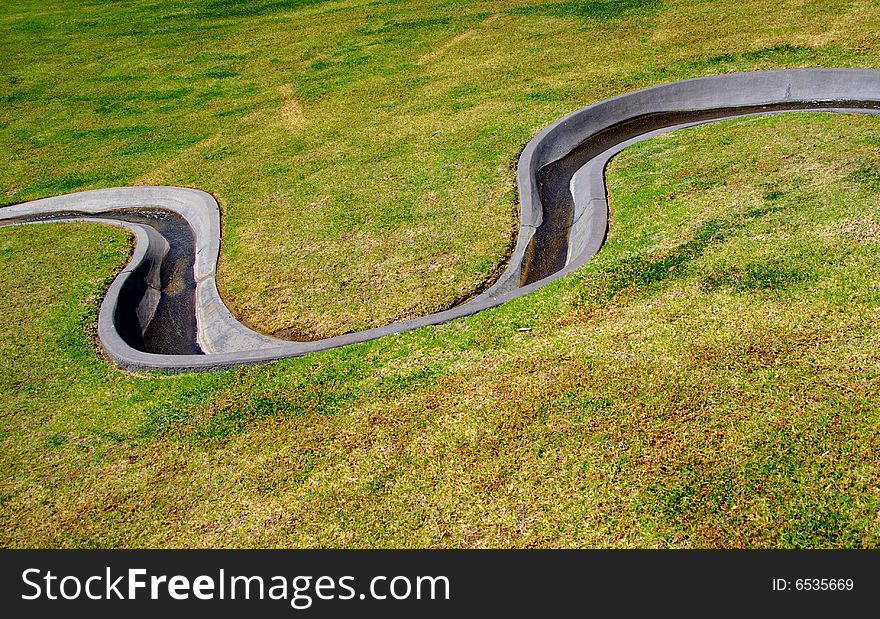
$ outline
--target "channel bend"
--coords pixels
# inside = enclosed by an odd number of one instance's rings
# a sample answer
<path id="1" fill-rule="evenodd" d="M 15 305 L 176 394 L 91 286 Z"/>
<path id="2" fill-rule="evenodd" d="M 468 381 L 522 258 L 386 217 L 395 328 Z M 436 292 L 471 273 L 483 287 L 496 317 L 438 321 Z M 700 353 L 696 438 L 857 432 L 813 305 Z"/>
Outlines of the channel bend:
<path id="1" fill-rule="evenodd" d="M 634 91 L 584 107 L 552 123 L 528 143 L 519 159 L 517 178 L 520 200 L 520 224 L 516 246 L 506 269 L 489 289 L 466 303 L 444 311 L 367 330 L 309 342 L 286 341 L 255 332 L 239 322 L 225 305 L 215 285 L 221 238 L 220 209 L 214 197 L 201 190 L 179 187 L 123 187 L 78 192 L 0 208 L 0 226 L 67 221 L 91 221 L 124 227 L 136 236 L 135 250 L 128 264 L 111 284 L 103 300 L 98 319 L 98 335 L 105 352 L 117 365 L 130 370 L 211 370 L 280 359 L 364 341 L 469 315 L 529 293 L 577 269 L 600 250 L 608 230 L 608 207 L 604 171 L 609 159 L 630 145 L 672 130 L 739 116 L 807 110 L 852 113 L 880 113 L 880 69 L 789 69 L 706 76 Z"/>

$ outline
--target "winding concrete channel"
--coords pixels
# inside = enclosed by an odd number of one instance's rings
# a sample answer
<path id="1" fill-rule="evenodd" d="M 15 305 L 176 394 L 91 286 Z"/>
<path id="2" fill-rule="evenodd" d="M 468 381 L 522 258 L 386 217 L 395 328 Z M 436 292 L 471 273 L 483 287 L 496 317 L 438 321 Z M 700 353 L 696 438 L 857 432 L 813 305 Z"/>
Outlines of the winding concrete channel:
<path id="1" fill-rule="evenodd" d="M 796 111 L 880 113 L 880 69 L 788 69 L 707 76 L 634 91 L 584 107 L 552 123 L 528 143 L 519 160 L 517 179 L 520 199 L 520 225 L 517 243 L 506 270 L 490 288 L 472 300 L 445 311 L 376 328 L 310 342 L 285 341 L 257 333 L 236 320 L 219 296 L 215 280 L 221 237 L 219 204 L 206 192 L 182 187 L 128 187 L 94 190 L 41 199 L 0 209 L 0 226 L 67 221 L 90 221 L 124 227 L 136 236 L 134 255 L 108 289 L 99 312 L 98 335 L 106 354 L 121 367 L 131 370 L 210 370 L 280 359 L 356 343 L 469 315 L 526 294 L 577 269 L 597 253 L 604 242 L 608 227 L 608 207 L 604 171 L 609 159 L 632 144 L 677 129 L 739 116 Z"/>

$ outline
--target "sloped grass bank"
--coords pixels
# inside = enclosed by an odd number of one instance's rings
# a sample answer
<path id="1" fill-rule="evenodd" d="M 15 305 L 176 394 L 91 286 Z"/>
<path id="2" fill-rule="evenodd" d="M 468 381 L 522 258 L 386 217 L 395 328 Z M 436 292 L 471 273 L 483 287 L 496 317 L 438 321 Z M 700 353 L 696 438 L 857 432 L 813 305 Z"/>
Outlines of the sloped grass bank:
<path id="1" fill-rule="evenodd" d="M 731 121 L 672 133 L 628 149 L 609 166 L 612 228 L 603 252 L 577 273 L 526 297 L 467 319 L 300 359 L 208 375 L 126 375 L 99 358 L 92 334 L 100 292 L 128 254 L 126 237 L 119 231 L 75 223 L 0 231 L 0 467 L 0 534 L 6 546 L 639 546 L 854 547 L 879 543 L 880 337 L 880 118 L 797 113 Z"/>
<path id="2" fill-rule="evenodd" d="M 430 313 L 465 300 L 500 271 L 514 239 L 517 205 L 512 172 L 521 147 L 543 126 L 580 106 L 639 87 L 717 72 L 804 66 L 879 66 L 877 41 L 880 7 L 872 0 L 711 3 L 688 0 L 601 0 L 582 2 L 491 1 L 487 2 L 231 1 L 76 2 L 27 0 L 9 5 L 0 17 L 2 84 L 0 88 L 0 205 L 83 189 L 131 184 L 178 184 L 215 193 L 223 209 L 224 242 L 219 275 L 220 288 L 238 316 L 256 329 L 294 339 L 328 336 Z"/>

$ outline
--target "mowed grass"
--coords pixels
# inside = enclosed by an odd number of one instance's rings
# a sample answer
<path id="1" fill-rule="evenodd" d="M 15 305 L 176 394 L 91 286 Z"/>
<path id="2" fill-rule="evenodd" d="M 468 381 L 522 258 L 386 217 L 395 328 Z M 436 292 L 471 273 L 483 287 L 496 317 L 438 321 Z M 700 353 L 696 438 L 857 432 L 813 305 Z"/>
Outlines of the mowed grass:
<path id="1" fill-rule="evenodd" d="M 236 315 L 254 328 L 292 339 L 310 339 L 380 325 L 450 307 L 474 295 L 501 271 L 515 237 L 517 209 L 513 169 L 522 146 L 546 124 L 569 111 L 602 98 L 663 81 L 727 71 L 803 66 L 877 66 L 880 6 L 873 0 L 703 2 L 678 0 L 443 2 L 432 1 L 194 0 L 98 2 L 25 0 L 9 4 L 0 17 L 0 97 L 0 205 L 83 189 L 130 184 L 191 185 L 214 193 L 222 204 L 224 241 L 218 283 Z"/>
<path id="2" fill-rule="evenodd" d="M 530 295 L 470 318 L 308 357 L 209 375 L 125 375 L 101 359 L 94 341 L 94 322 L 100 293 L 128 255 L 125 234 L 97 226 L 58 224 L 0 231 L 0 541 L 5 546 L 633 547 L 877 547 L 880 531 L 880 117 L 797 113 L 735 120 L 675 132 L 627 149 L 609 167 L 612 219 L 608 244 L 580 271 Z"/>

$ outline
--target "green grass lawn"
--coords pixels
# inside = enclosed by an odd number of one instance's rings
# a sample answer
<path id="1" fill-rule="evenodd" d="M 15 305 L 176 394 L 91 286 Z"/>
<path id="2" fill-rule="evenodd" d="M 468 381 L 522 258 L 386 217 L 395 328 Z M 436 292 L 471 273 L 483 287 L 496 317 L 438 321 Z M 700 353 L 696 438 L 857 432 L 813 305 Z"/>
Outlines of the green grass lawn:
<path id="1" fill-rule="evenodd" d="M 332 335 L 433 312 L 466 299 L 500 272 L 515 236 L 517 207 L 513 169 L 522 146 L 549 121 L 593 101 L 654 83 L 718 72 L 792 66 L 880 66 L 880 7 L 875 0 L 701 2 L 668 0 L 529 2 L 232 0 L 93 1 L 24 0 L 7 5 L 0 18 L 0 97 L 0 205 L 87 188 L 144 183 L 194 186 L 215 193 L 223 207 L 224 241 L 218 284 L 235 313 L 254 328 L 295 339 Z"/>
<path id="2" fill-rule="evenodd" d="M 351 347 L 252 368 L 203 375 L 126 374 L 105 361 L 94 338 L 101 294 L 131 252 L 125 232 L 96 225 L 57 224 L 0 231 L 0 546 L 566 546 L 879 546 L 880 533 L 880 118 L 797 113 L 730 121 L 664 135 L 623 152 L 609 167 L 612 215 L 609 243 L 590 264 L 545 289 L 476 316 Z M 880 4 L 873 0 L 802 2 L 471 2 L 261 1 L 259 2 L 17 2 L 1 14 L 0 205 L 95 187 L 143 183 L 190 185 L 215 193 L 224 212 L 220 287 L 236 313 L 255 328 L 292 337 L 330 335 L 429 312 L 468 297 L 503 267 L 516 225 L 515 164 L 522 146 L 549 121 L 591 101 L 659 82 L 718 72 L 796 66 L 880 66 Z"/>
<path id="3" fill-rule="evenodd" d="M 598 257 L 574 274 L 522 299 L 464 320 L 274 364 L 207 375 L 125 375 L 102 360 L 93 337 L 99 294 L 129 253 L 125 233 L 96 225 L 64 224 L 0 230 L 0 541 L 7 546 L 652 546 L 785 546 L 804 547 L 877 546 L 880 535 L 880 117 L 796 113 L 731 121 L 671 133 L 622 152 L 609 169 L 613 216 L 609 241 Z"/>

